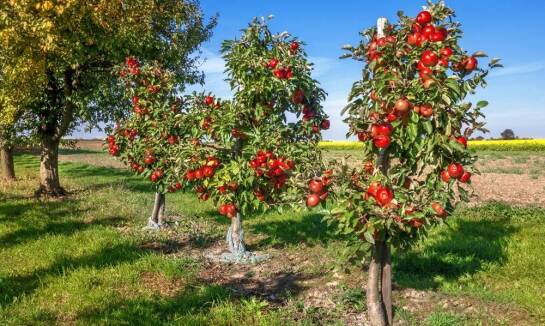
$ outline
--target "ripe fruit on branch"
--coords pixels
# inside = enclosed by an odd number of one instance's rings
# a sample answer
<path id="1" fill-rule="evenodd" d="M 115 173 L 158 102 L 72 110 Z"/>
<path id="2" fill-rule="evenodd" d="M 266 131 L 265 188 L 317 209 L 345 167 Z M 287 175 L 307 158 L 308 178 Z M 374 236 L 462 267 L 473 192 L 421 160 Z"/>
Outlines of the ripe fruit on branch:
<path id="1" fill-rule="evenodd" d="M 144 159 L 144 163 L 147 165 L 150 165 L 154 163 L 155 161 L 155 157 L 152 155 L 148 154 Z"/>
<path id="2" fill-rule="evenodd" d="M 459 178 L 463 175 L 464 171 L 463 166 L 459 163 L 451 163 L 448 167 L 448 173 L 450 177 L 458 179 Z"/>
<path id="3" fill-rule="evenodd" d="M 275 69 L 273 72 L 274 76 L 278 78 L 279 79 L 289 79 L 293 77 L 293 73 L 290 67 L 282 67 L 284 68 Z"/>
<path id="4" fill-rule="evenodd" d="M 387 116 L 387 120 L 390 122 L 392 122 L 396 120 L 397 120 L 397 115 L 394 113 L 389 113 Z"/>
<path id="5" fill-rule="evenodd" d="M 426 38 L 426 39 L 431 41 L 432 40 L 432 36 L 436 33 L 436 30 L 434 26 L 430 24 L 424 27 L 421 32 L 421 35 Z"/>
<path id="6" fill-rule="evenodd" d="M 470 72 L 477 68 L 478 62 L 476 58 L 474 57 L 470 57 L 468 58 L 467 58 L 462 61 L 462 65 L 464 69 L 466 72 Z"/>
<path id="7" fill-rule="evenodd" d="M 226 203 L 219 206 L 219 212 L 221 215 L 228 216 L 229 218 L 233 218 L 236 216 L 237 210 L 234 204 L 230 203 Z"/>
<path id="8" fill-rule="evenodd" d="M 390 204 L 393 199 L 393 191 L 387 187 L 380 187 L 376 193 L 375 198 L 378 204 L 382 206 L 386 206 L 386 205 Z"/>
<path id="9" fill-rule="evenodd" d="M 416 21 L 420 26 L 424 26 L 428 24 L 432 21 L 432 17 L 431 12 L 423 10 L 425 11 L 421 11 L 416 17 Z"/>
<path id="10" fill-rule="evenodd" d="M 160 169 L 155 169 L 150 176 L 150 178 L 152 182 L 156 182 L 164 176 L 164 174 L 162 170 Z"/>
<path id="11" fill-rule="evenodd" d="M 260 150 L 255 157 L 248 162 L 250 166 L 258 177 L 267 177 L 273 185 L 275 189 L 279 189 L 283 187 L 287 180 L 288 175 L 285 172 L 291 170 L 296 166 L 292 160 L 288 160 L 284 157 L 279 158 L 270 151 L 265 152 Z"/>
<path id="12" fill-rule="evenodd" d="M 435 53 L 430 50 L 426 50 L 422 53 L 421 58 L 421 60 L 424 65 L 428 67 L 433 66 L 435 66 L 438 62 L 439 58 L 436 53 Z"/>
<path id="13" fill-rule="evenodd" d="M 422 82 L 422 84 L 425 89 L 429 89 L 434 83 L 435 85 L 435 81 L 432 79 L 423 79 Z"/>
<path id="14" fill-rule="evenodd" d="M 457 142 L 461 144 L 466 148 L 467 148 L 467 141 L 465 137 L 459 136 L 461 137 L 457 137 L 456 140 Z"/>
<path id="15" fill-rule="evenodd" d="M 364 142 L 362 141 L 366 141 L 370 138 L 369 137 L 367 133 L 363 131 L 359 131 L 358 133 L 357 131 L 357 136 L 358 140 Z"/>
<path id="16" fill-rule="evenodd" d="M 448 35 L 448 33 L 446 29 L 444 28 L 439 28 L 434 31 L 435 32 L 431 35 L 430 40 L 433 42 L 441 42 L 445 40 Z"/>
<path id="17" fill-rule="evenodd" d="M 310 191 L 316 194 L 317 194 L 321 193 L 324 189 L 324 185 L 321 180 L 311 180 L 309 183 L 309 187 Z"/>
<path id="18" fill-rule="evenodd" d="M 259 201 L 264 202 L 266 198 L 265 199 L 265 195 L 261 189 L 255 189 L 254 191 L 254 195 Z"/>
<path id="19" fill-rule="evenodd" d="M 412 46 L 415 46 L 420 47 L 426 40 L 426 38 L 419 32 L 415 32 L 411 34 L 410 34 L 407 39 L 407 43 Z"/>
<path id="20" fill-rule="evenodd" d="M 324 121 L 323 119 L 320 125 L 320 128 L 324 130 L 328 130 L 330 127 L 330 121 L 328 119 L 324 119 Z"/>
<path id="21" fill-rule="evenodd" d="M 386 148 L 390 146 L 391 140 L 389 136 L 383 135 L 377 135 L 373 140 L 374 145 L 378 148 Z"/>
<path id="22" fill-rule="evenodd" d="M 431 104 L 424 104 L 420 106 L 419 112 L 423 117 L 428 118 L 432 116 L 433 114 L 433 109 Z"/>
<path id="23" fill-rule="evenodd" d="M 371 136 L 374 138 L 380 135 L 389 136 L 390 136 L 393 130 L 393 126 L 389 123 L 383 123 L 381 124 L 375 124 L 371 126 Z"/>
<path id="24" fill-rule="evenodd" d="M 372 182 L 369 186 L 366 194 L 369 196 L 373 197 L 377 197 L 376 196 L 378 192 L 382 187 L 380 183 L 378 182 Z"/>
<path id="25" fill-rule="evenodd" d="M 273 58 L 271 59 L 270 59 L 267 65 L 268 68 L 271 69 L 275 69 L 279 62 L 277 59 Z"/>
<path id="26" fill-rule="evenodd" d="M 302 104 L 304 100 L 304 95 L 305 95 L 303 90 L 301 89 L 297 89 L 294 93 L 292 97 L 292 102 L 295 104 Z"/>
<path id="27" fill-rule="evenodd" d="M 409 109 L 410 104 L 408 100 L 404 99 L 401 99 L 397 100 L 394 107 L 395 107 L 395 110 L 401 113 L 404 113 L 408 111 Z"/>
<path id="28" fill-rule="evenodd" d="M 214 97 L 210 96 L 206 96 L 204 100 L 204 103 L 209 106 L 213 105 L 214 103 Z"/>
<path id="29" fill-rule="evenodd" d="M 307 197 L 306 201 L 306 205 L 309 207 L 313 207 L 317 206 L 320 202 L 320 198 L 319 195 L 315 194 L 309 194 Z"/>
<path id="30" fill-rule="evenodd" d="M 471 178 L 471 173 L 466 171 L 465 170 L 459 180 L 460 182 L 465 183 L 469 182 Z"/>
<path id="31" fill-rule="evenodd" d="M 439 217 L 446 217 L 447 215 L 447 213 L 443 207 L 440 203 L 435 202 L 431 204 L 432 209 L 434 210 Z"/>
<path id="32" fill-rule="evenodd" d="M 422 81 L 424 81 L 428 80 L 432 78 L 433 71 L 429 68 L 427 67 L 419 71 L 419 76 Z"/>
<path id="33" fill-rule="evenodd" d="M 202 170 L 204 177 L 209 178 L 213 176 L 215 172 L 213 167 L 208 166 L 204 166 L 202 169 Z"/>
<path id="34" fill-rule="evenodd" d="M 299 43 L 296 41 L 292 41 L 290 44 L 290 51 L 293 55 L 299 48 Z"/>
<path id="35" fill-rule="evenodd" d="M 422 227 L 424 222 L 422 219 L 418 218 L 414 218 L 410 220 L 409 223 L 411 226 L 412 227 L 418 229 Z"/>
<path id="36" fill-rule="evenodd" d="M 443 48 L 442 48 L 439 53 L 441 57 L 447 59 L 453 54 L 453 50 L 451 48 L 447 47 Z"/>
<path id="37" fill-rule="evenodd" d="M 448 183 L 450 179 L 450 176 L 447 170 L 443 170 L 442 172 L 441 170 L 441 178 L 443 181 Z"/>
<path id="38" fill-rule="evenodd" d="M 174 135 L 169 135 L 167 139 L 168 143 L 172 145 L 178 142 L 178 137 Z"/>

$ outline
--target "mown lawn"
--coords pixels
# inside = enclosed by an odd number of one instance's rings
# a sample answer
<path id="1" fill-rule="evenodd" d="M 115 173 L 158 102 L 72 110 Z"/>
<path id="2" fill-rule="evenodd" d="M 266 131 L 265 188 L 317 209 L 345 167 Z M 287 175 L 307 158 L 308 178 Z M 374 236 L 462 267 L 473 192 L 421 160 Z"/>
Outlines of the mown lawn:
<path id="1" fill-rule="evenodd" d="M 342 244 L 316 213 L 290 212 L 249 217 L 245 222 L 250 249 L 273 253 L 273 259 L 259 267 L 212 266 L 199 254 L 223 246 L 223 236 L 228 224 L 209 203 L 198 202 L 190 195 L 168 194 L 167 208 L 179 223 L 170 231 L 154 235 L 141 230 L 151 208 L 153 197 L 148 183 L 124 170 L 72 162 L 61 163 L 61 174 L 64 185 L 72 193 L 62 201 L 41 201 L 31 197 L 36 184 L 37 158 L 29 155 L 17 156 L 17 172 L 21 180 L 16 184 L 0 185 L 0 325 L 36 324 L 219 325 L 283 325 L 346 324 L 358 319 L 364 308 L 362 286 L 364 276 L 357 265 L 350 268 L 351 274 L 337 272 L 335 262 Z M 449 226 L 433 230 L 429 239 L 417 244 L 411 251 L 395 254 L 396 318 L 400 323 L 417 325 L 532 324 L 545 322 L 544 296 L 542 289 L 545 285 L 545 208 L 516 208 L 505 204 L 491 203 L 480 207 L 460 209 L 450 220 Z M 307 294 L 316 289 L 320 292 L 326 283 L 331 291 L 328 306 L 309 300 Z M 268 286 L 241 292 L 241 279 L 258 277 Z M 427 299 L 424 304 L 405 294 L 410 289 L 425 294 Z M 85 155 L 91 164 L 94 153 L 83 151 L 71 155 Z M 268 281 L 284 284 L 276 289 Z M 210 276 L 216 268 L 222 272 Z M 289 286 L 282 283 L 288 276 Z"/>

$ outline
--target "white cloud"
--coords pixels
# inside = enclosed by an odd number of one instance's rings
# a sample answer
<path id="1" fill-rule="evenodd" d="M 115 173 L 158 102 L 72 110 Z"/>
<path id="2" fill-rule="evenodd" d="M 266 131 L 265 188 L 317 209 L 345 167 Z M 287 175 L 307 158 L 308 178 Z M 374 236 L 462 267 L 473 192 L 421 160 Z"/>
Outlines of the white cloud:
<path id="1" fill-rule="evenodd" d="M 205 74 L 223 74 L 225 67 L 225 62 L 221 56 L 209 50 L 205 49 L 203 51 L 201 69 Z"/>
<path id="2" fill-rule="evenodd" d="M 332 59 L 333 58 L 321 57 L 310 57 L 308 58 L 309 62 L 310 62 L 314 64 L 313 68 L 313 72 L 312 74 L 313 78 L 317 78 L 325 75 L 330 71 L 338 64 L 338 60 Z"/>
<path id="3" fill-rule="evenodd" d="M 490 75 L 491 77 L 495 77 L 510 76 L 530 73 L 537 72 L 545 69 L 545 62 L 534 62 L 530 63 L 511 66 L 508 66 L 504 68 L 499 68 L 498 70 L 494 70 Z"/>

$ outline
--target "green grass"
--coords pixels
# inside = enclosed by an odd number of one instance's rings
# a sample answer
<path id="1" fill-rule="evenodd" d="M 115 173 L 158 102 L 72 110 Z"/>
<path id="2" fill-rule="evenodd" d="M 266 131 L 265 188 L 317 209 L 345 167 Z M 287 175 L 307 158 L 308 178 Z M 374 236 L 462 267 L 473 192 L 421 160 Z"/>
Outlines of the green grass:
<path id="1" fill-rule="evenodd" d="M 545 210 L 538 208 L 516 208 L 503 204 L 490 204 L 479 208 L 465 209 L 456 212 L 456 217 L 449 221 L 450 227 L 433 229 L 427 240 L 420 243 L 407 252 L 401 254 L 394 263 L 397 282 L 402 286 L 420 289 L 432 289 L 455 295 L 465 295 L 470 294 L 485 300 L 508 303 L 515 303 L 527 309 L 544 320 L 545 308 L 540 304 L 545 298 L 542 289 L 544 285 L 545 265 L 542 258 L 545 251 L 545 244 L 542 240 L 545 233 Z"/>
<path id="2" fill-rule="evenodd" d="M 191 195 L 168 194 L 167 210 L 178 216 L 180 224 L 172 233 L 150 234 L 141 231 L 151 208 L 153 198 L 149 183 L 125 171 L 72 162 L 61 163 L 62 183 L 72 194 L 62 201 L 39 201 L 31 196 L 36 184 L 37 158 L 29 155 L 16 156 L 18 183 L 0 188 L 0 325 L 38 324 L 110 324 L 241 325 L 288 325 L 341 324 L 344 316 L 364 309 L 360 270 L 357 265 L 351 270 L 359 274 L 347 275 L 339 285 L 339 296 L 332 298 L 337 305 L 333 310 L 310 306 L 297 296 L 305 286 L 295 286 L 283 297 L 281 306 L 262 297 L 241 296 L 229 286 L 203 280 L 200 276 L 208 268 L 203 260 L 188 253 L 188 248 L 201 252 L 222 241 L 228 222 L 217 215 L 211 204 L 197 201 Z M 482 207 L 458 210 L 450 220 L 450 226 L 431 230 L 430 237 L 410 250 L 394 255 L 394 282 L 400 286 L 439 292 L 448 296 L 482 300 L 482 304 L 508 304 L 515 309 L 528 311 L 525 319 L 545 321 L 544 297 L 541 290 L 545 286 L 544 233 L 545 210 L 538 208 L 516 208 L 503 204 L 492 203 Z M 308 280 L 317 279 L 324 283 L 333 278 L 334 264 L 342 243 L 322 221 L 319 214 L 288 212 L 249 217 L 244 221 L 251 249 L 281 253 L 275 258 L 281 266 L 285 256 L 299 257 L 305 264 L 295 271 Z M 497 322 L 497 317 L 464 315 L 438 307 L 424 312 L 408 312 L 396 306 L 397 318 L 415 324 L 442 325 L 449 322 L 463 324 L 467 321 Z M 189 241 L 177 241 L 180 235 L 189 236 Z M 70 154 L 90 156 L 92 152 Z"/>

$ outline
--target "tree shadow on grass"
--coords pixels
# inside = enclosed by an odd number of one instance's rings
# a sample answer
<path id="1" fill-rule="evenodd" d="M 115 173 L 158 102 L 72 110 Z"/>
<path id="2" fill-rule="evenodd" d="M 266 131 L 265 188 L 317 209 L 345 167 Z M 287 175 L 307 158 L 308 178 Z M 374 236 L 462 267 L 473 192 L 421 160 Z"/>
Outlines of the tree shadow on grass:
<path id="1" fill-rule="evenodd" d="M 476 219 L 458 218 L 453 228 L 443 228 L 420 246 L 399 254 L 394 259 L 394 276 L 399 286 L 420 289 L 437 289 L 443 281 L 455 281 L 462 277 L 479 272 L 490 264 L 503 264 L 507 258 L 505 247 L 509 237 L 520 229 L 510 224 L 510 217 L 501 217 L 492 219 Z"/>
<path id="2" fill-rule="evenodd" d="M 284 248 L 285 246 L 303 243 L 312 246 L 319 244 L 324 245 L 336 238 L 333 227 L 329 227 L 322 219 L 322 215 L 318 214 L 306 214 L 301 217 L 296 219 L 292 219 L 288 218 L 276 221 L 266 220 L 262 222 L 253 223 L 247 228 L 251 233 L 264 235 L 267 236 L 255 244 L 256 249 L 268 246 L 272 246 L 276 248 Z"/>
<path id="3" fill-rule="evenodd" d="M 82 209 L 78 207 L 78 200 L 65 200 L 61 202 L 15 201 L 0 205 L 0 222 L 8 223 L 16 226 L 10 228 L 11 232 L 6 232 L 0 235 L 0 240 L 1 248 L 8 248 L 13 246 L 40 239 L 45 236 L 56 235 L 60 235 L 67 236 L 98 225 L 107 226 L 120 224 L 124 219 L 117 216 L 108 216 L 104 218 L 96 219 L 89 221 L 85 221 L 81 219 L 81 215 L 90 209 Z"/>
<path id="4" fill-rule="evenodd" d="M 173 297 L 157 296 L 150 298 L 144 297 L 128 298 L 120 298 L 105 305 L 91 307 L 78 314 L 76 320 L 81 323 L 90 325 L 97 324 L 146 325 L 180 324 L 180 321 L 176 322 L 183 316 L 193 321 L 191 325 L 207 325 L 202 317 L 198 318 L 197 314 L 207 314 L 213 306 L 221 304 L 231 299 L 231 292 L 223 286 L 207 284 L 187 287 L 180 293 Z"/>
<path id="5" fill-rule="evenodd" d="M 262 278 L 248 277 L 232 279 L 230 281 L 220 284 L 232 290 L 237 297 L 246 298 L 250 296 L 255 297 L 272 302 L 276 304 L 284 304 L 289 297 L 296 296 L 308 288 L 303 282 L 313 279 L 315 276 L 301 273 L 285 272 L 279 272 L 266 278 Z"/>
<path id="6" fill-rule="evenodd" d="M 0 307 L 9 304 L 16 298 L 33 293 L 38 287 L 48 282 L 49 278 L 68 273 L 71 271 L 84 268 L 95 268 L 100 269 L 134 261 L 141 257 L 143 252 L 131 244 L 119 244 L 105 248 L 96 253 L 80 257 L 68 257 L 64 256 L 57 258 L 50 266 L 36 269 L 31 272 L 31 273 L 13 276 L 3 277 L 0 283 Z"/>
<path id="7" fill-rule="evenodd" d="M 105 322 L 111 324 L 146 325 L 170 325 L 174 324 L 185 325 L 209 325 L 218 323 L 230 325 L 237 320 L 244 320 L 259 312 L 254 310 L 244 311 L 244 306 L 231 306 L 236 314 L 226 313 L 224 309 L 220 314 L 211 311 L 214 306 L 237 304 L 240 299 L 258 298 L 279 305 L 284 304 L 289 296 L 297 294 L 305 288 L 299 283 L 309 278 L 299 274 L 287 273 L 281 273 L 264 280 L 256 280 L 252 278 L 244 278 L 226 281 L 203 279 L 198 279 L 196 284 L 187 285 L 181 292 L 171 297 L 167 296 L 141 297 L 125 299 L 121 298 L 98 307 L 89 308 L 78 314 L 77 321 L 84 324 L 101 324 Z"/>
<path id="8" fill-rule="evenodd" d="M 84 190 L 96 191 L 104 188 L 111 187 L 121 186 L 131 191 L 136 192 L 153 193 L 153 187 L 150 182 L 146 180 L 142 177 L 136 176 L 128 170 L 115 168 L 103 167 L 79 163 L 65 162 L 61 164 L 62 165 L 61 174 L 66 176 L 73 180 L 81 180 L 85 185 Z M 89 185 L 89 179 L 94 181 Z"/>

